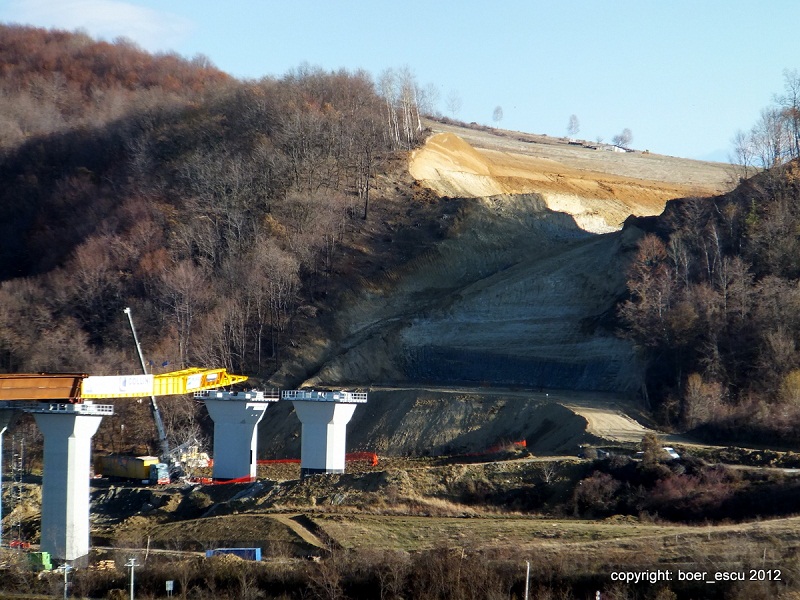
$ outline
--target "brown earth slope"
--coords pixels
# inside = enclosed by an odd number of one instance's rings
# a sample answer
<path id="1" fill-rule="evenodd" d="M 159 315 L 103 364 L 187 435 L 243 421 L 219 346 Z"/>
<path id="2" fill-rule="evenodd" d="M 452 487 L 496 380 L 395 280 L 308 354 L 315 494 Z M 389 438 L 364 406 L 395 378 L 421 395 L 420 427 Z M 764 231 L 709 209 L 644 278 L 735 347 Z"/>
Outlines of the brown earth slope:
<path id="1" fill-rule="evenodd" d="M 679 167 L 664 167 L 672 161 L 682 165 L 682 161 L 651 154 L 622 154 L 580 147 L 553 152 L 554 144 L 547 146 L 557 158 L 539 156 L 526 151 L 525 147 L 491 148 L 475 148 L 454 132 L 442 132 L 431 136 L 422 148 L 412 154 L 409 171 L 419 182 L 441 195 L 471 198 L 536 193 L 542 195 L 548 209 L 570 214 L 582 229 L 596 233 L 618 230 L 629 215 L 644 216 L 661 214 L 667 200 L 679 197 L 700 196 L 721 192 L 729 175 L 722 165 L 708 167 L 708 178 L 704 181 L 693 181 L 682 173 Z M 602 160 L 592 161 L 581 155 L 598 154 Z"/>
<path id="2" fill-rule="evenodd" d="M 410 159 L 410 173 L 434 194 L 460 198 L 461 208 L 444 239 L 422 257 L 352 295 L 337 314 L 333 338 L 320 343 L 316 357 L 306 365 L 308 386 L 391 385 L 407 388 L 441 385 L 596 391 L 628 396 L 640 390 L 641 370 L 632 345 L 614 335 L 610 317 L 625 288 L 625 264 L 642 232 L 634 228 L 619 229 L 626 216 L 660 213 L 668 199 L 688 195 L 709 195 L 722 190 L 729 176 L 726 166 L 640 153 L 617 153 L 572 146 L 556 140 L 534 141 L 467 129 L 456 132 L 434 123 L 439 130 Z M 552 416 L 530 399 L 523 408 L 502 408 L 495 398 L 480 407 L 450 395 L 434 401 L 432 413 L 424 405 L 424 394 L 412 398 L 400 392 L 382 392 L 372 406 L 356 412 L 348 440 L 351 447 L 393 454 L 479 450 L 502 439 L 542 437 L 536 426 Z M 565 414 L 579 415 L 582 430 L 557 443 L 543 442 L 540 452 L 558 452 L 574 448 L 588 428 L 608 440 L 619 438 L 612 429 L 623 428 L 625 441 L 634 441 L 645 430 L 605 405 L 599 415 L 564 398 Z M 261 427 L 262 448 L 271 454 L 298 453 L 298 425 L 288 409 L 275 408 Z"/>

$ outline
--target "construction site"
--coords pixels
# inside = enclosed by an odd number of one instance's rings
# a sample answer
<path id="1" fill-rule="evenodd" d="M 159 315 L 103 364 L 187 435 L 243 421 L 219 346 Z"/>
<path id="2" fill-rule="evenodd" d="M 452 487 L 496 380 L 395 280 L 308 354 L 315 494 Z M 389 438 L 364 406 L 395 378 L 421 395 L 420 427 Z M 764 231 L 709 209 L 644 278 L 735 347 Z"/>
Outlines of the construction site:
<path id="1" fill-rule="evenodd" d="M 723 168 L 648 154 L 612 155 L 555 142 L 440 127 L 410 158 L 409 172 L 430 193 L 471 199 L 452 235 L 414 262 L 355 293 L 335 317 L 336 338 L 309 341 L 284 364 L 274 381 L 298 381 L 297 372 L 307 374 L 294 389 L 251 389 L 244 376 L 202 367 L 158 374 L 148 373 L 130 311 L 126 309 L 143 371 L 138 374 L 98 376 L 85 373 L 0 375 L 0 430 L 11 453 L 3 457 L 3 544 L 7 567 L 22 554 L 38 569 L 61 568 L 53 581 L 73 570 L 71 587 L 90 597 L 98 589 L 124 588 L 138 566 L 148 594 L 160 596 L 164 578 L 183 596 L 220 583 L 222 565 L 256 558 L 263 571 L 246 571 L 227 585 L 244 596 L 281 577 L 287 598 L 298 592 L 287 580 L 309 574 L 315 594 L 325 597 L 331 565 L 339 564 L 337 589 L 359 598 L 360 575 L 338 563 L 351 553 L 372 553 L 383 572 L 405 579 L 420 559 L 481 572 L 478 563 L 535 557 L 538 573 L 556 572 L 572 590 L 614 590 L 607 573 L 618 567 L 674 569 L 695 562 L 743 569 L 759 556 L 764 566 L 787 569 L 797 543 L 796 517 L 778 518 L 768 523 L 711 524 L 712 506 L 695 508 L 704 525 L 671 519 L 668 500 L 638 504 L 629 491 L 654 482 L 632 478 L 625 488 L 608 487 L 641 462 L 642 439 L 654 434 L 680 458 L 660 454 L 649 468 L 705 483 L 714 464 L 738 462 L 740 475 L 713 475 L 729 488 L 728 518 L 739 520 L 745 505 L 800 468 L 800 457 L 784 450 L 726 450 L 658 431 L 640 405 L 641 371 L 633 346 L 598 325 L 624 288 L 623 272 L 607 268 L 632 249 L 642 232 L 622 226 L 629 215 L 658 215 L 670 198 L 721 192 L 729 175 Z M 115 411 L 104 399 L 149 402 L 161 446 L 157 455 L 92 456 L 91 441 L 101 419 Z M 166 442 L 158 406 L 172 394 L 189 395 L 204 406 L 214 427 L 210 445 L 200 449 L 195 439 L 175 449 Z M 25 459 L 25 437 L 14 432 L 13 420 L 21 412 L 32 414 L 44 438 L 43 463 L 32 467 Z M 523 573 L 503 574 L 508 596 L 522 597 Z"/>

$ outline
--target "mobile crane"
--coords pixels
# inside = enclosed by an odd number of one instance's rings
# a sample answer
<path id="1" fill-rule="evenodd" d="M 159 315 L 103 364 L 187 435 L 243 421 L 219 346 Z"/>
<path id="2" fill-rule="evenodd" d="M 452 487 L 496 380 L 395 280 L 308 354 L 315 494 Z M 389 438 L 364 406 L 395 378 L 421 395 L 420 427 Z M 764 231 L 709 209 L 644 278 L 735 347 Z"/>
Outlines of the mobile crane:
<path id="1" fill-rule="evenodd" d="M 166 462 L 171 472 L 174 463 L 170 459 L 170 448 L 163 422 L 158 406 L 155 395 L 150 395 L 150 403 L 151 413 L 154 420 L 161 450 L 161 460 Z M 128 319 L 142 369 L 143 374 L 147 375 L 147 370 L 141 347 L 134 325 L 130 307 L 126 307 L 124 311 Z"/>

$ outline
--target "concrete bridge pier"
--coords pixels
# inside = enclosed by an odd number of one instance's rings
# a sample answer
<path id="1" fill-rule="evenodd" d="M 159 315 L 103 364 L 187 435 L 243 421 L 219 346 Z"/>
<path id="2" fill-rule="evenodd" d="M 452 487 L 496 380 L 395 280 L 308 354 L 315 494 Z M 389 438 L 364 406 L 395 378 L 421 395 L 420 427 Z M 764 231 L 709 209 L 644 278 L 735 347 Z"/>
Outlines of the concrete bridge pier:
<path id="1" fill-rule="evenodd" d="M 301 422 L 301 478 L 315 474 L 336 473 L 345 473 L 346 436 L 346 427 L 352 417 L 357 406 L 367 401 L 367 393 L 337 391 L 333 392 L 306 390 L 285 390 L 282 394 L 282 399 L 292 401 L 297 415 Z"/>
<path id="2" fill-rule="evenodd" d="M 214 421 L 213 464 L 212 476 L 214 480 L 227 480 L 247 478 L 255 479 L 256 475 L 257 427 L 270 403 L 277 402 L 279 398 L 277 392 L 246 392 L 207 391 L 196 393 L 195 397 L 204 401 L 210 417 Z"/>
<path id="3" fill-rule="evenodd" d="M 42 481 L 41 535 L 40 549 L 50 553 L 53 558 L 79 565 L 87 561 L 90 545 L 90 489 L 91 439 L 98 429 L 103 416 L 113 414 L 113 405 L 95 405 L 88 402 L 84 404 L 41 403 L 31 410 L 44 438 L 44 471 Z"/>

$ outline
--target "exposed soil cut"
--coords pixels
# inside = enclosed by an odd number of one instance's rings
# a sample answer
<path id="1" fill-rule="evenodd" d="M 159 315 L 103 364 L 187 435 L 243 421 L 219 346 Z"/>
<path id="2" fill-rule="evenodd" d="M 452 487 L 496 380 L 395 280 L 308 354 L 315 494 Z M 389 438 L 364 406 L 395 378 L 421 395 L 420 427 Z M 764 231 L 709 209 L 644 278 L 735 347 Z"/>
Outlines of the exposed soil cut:
<path id="1" fill-rule="evenodd" d="M 585 166 L 576 168 L 568 164 L 576 158 L 562 149 L 558 160 L 535 155 L 527 148 L 502 149 L 473 147 L 456 134 L 447 132 L 433 135 L 422 148 L 413 153 L 409 168 L 412 175 L 425 186 L 443 196 L 458 197 L 480 197 L 537 193 L 541 195 L 549 209 L 570 214 L 581 228 L 598 234 L 618 230 L 629 215 L 643 216 L 661 214 L 668 199 L 692 196 L 705 196 L 721 192 L 729 175 L 723 168 L 710 169 L 711 180 L 687 182 L 678 168 L 668 169 L 663 166 L 679 160 L 648 154 L 614 156 L 611 152 L 581 148 L 572 152 L 604 154 L 603 161 L 577 160 Z M 546 146 L 551 153 L 556 146 L 552 145 Z M 587 161 L 594 170 L 586 171 Z M 612 169 L 606 170 L 608 161 Z"/>
<path id="2" fill-rule="evenodd" d="M 616 153 L 590 149 L 539 136 L 501 135 L 432 123 L 435 134 L 410 158 L 410 173 L 434 195 L 462 198 L 446 236 L 420 258 L 393 271 L 347 300 L 336 316 L 335 336 L 320 344 L 316 365 L 307 365 L 305 386 L 369 386 L 426 387 L 433 383 L 488 391 L 455 400 L 455 394 L 432 396 L 423 389 L 374 392 L 368 405 L 357 410 L 347 438 L 351 448 L 397 456 L 479 451 L 503 439 L 526 438 L 538 453 L 573 452 L 577 445 L 593 438 L 626 443 L 640 440 L 646 429 L 624 415 L 630 407 L 620 407 L 641 388 L 641 370 L 633 345 L 615 335 L 611 323 L 616 303 L 625 292 L 626 266 L 642 233 L 634 227 L 618 230 L 628 216 L 660 213 L 668 199 L 690 195 L 709 195 L 723 190 L 730 176 L 726 166 L 640 153 Z M 271 456 L 299 456 L 299 423 L 289 407 L 275 407 L 261 425 L 262 450 Z M 490 394 L 493 387 L 613 393 L 621 405 L 574 403 L 567 397 L 558 409 L 533 399 L 509 401 Z"/>

